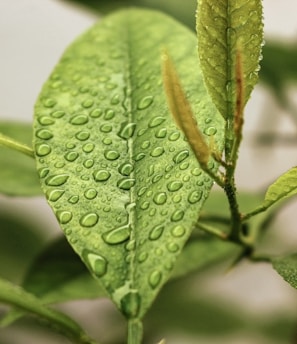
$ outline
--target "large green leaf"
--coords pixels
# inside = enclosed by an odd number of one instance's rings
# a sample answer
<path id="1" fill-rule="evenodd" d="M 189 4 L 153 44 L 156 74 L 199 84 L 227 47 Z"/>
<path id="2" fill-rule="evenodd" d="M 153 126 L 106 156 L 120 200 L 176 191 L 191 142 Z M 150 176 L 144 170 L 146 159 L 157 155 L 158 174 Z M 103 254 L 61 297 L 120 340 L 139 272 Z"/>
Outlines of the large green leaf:
<path id="1" fill-rule="evenodd" d="M 197 21 L 198 47 L 200 59 L 206 85 L 213 100 L 220 112 L 224 118 L 230 118 L 235 114 L 236 95 L 236 77 L 235 73 L 236 63 L 236 56 L 239 51 L 242 58 L 242 65 L 244 81 L 244 90 L 245 104 L 248 99 L 253 88 L 258 80 L 259 62 L 261 55 L 261 48 L 263 40 L 262 5 L 261 0 L 228 0 L 224 1 L 210 0 L 198 0 Z"/>
<path id="2" fill-rule="evenodd" d="M 7 281 L 0 279 L 0 302 L 5 304 L 14 306 L 28 313 L 32 314 L 45 320 L 45 324 L 49 326 L 57 331 L 61 333 L 70 339 L 75 343 L 80 344 L 95 344 L 93 340 L 88 337 L 80 327 L 80 326 L 67 316 L 59 312 L 47 307 L 42 304 L 42 302 L 32 295 L 33 294 L 28 293 L 21 288 Z"/>
<path id="3" fill-rule="evenodd" d="M 206 141 L 211 134 L 220 150 L 223 142 L 223 121 L 210 100 L 203 83 L 195 47 L 196 39 L 193 33 L 168 17 L 157 12 L 141 10 L 121 11 L 106 18 L 77 40 L 66 52 L 43 88 L 35 107 L 34 136 L 38 170 L 46 196 L 72 246 L 124 314 L 129 317 L 142 317 L 161 287 L 167 280 L 177 257 L 190 234 L 194 223 L 213 183 L 211 179 L 203 173 L 183 137 L 174 124 L 166 104 L 160 72 L 160 50 L 165 46 L 173 59 Z M 216 169 L 217 165 L 211 162 L 210 168 Z"/>
<path id="4" fill-rule="evenodd" d="M 13 196 L 30 196 L 41 195 L 42 193 L 36 171 L 34 159 L 13 150 L 0 145 L 0 193 Z M 30 146 L 32 143 L 32 125 L 26 123 L 4 122 L 0 122 L 0 133 L 4 134 Z"/>

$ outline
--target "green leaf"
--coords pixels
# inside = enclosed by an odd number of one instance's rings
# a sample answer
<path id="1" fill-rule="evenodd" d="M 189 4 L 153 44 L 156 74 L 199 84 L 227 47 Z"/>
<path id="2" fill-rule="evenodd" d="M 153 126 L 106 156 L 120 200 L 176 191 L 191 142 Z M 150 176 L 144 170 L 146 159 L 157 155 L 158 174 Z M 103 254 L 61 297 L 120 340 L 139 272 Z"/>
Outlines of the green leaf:
<path id="1" fill-rule="evenodd" d="M 74 250 L 79 254 L 93 275 L 98 279 L 121 311 L 128 317 L 142 317 L 171 272 L 177 257 L 190 234 L 194 223 L 213 183 L 201 170 L 181 133 L 177 130 L 167 107 L 162 85 L 160 52 L 164 45 L 172 56 L 199 125 L 208 142 L 208 135 L 213 136 L 217 146 L 222 150 L 223 138 L 223 121 L 211 101 L 205 89 L 197 59 L 195 35 L 172 19 L 158 12 L 141 10 L 126 10 L 107 17 L 73 43 L 66 52 L 43 88 L 35 107 L 34 137 L 37 160 L 37 166 L 45 194 Z M 214 164 L 213 171 L 218 167 Z"/>
<path id="2" fill-rule="evenodd" d="M 42 318 L 46 321 L 51 328 L 61 333 L 70 339 L 75 343 L 82 344 L 95 344 L 83 331 L 80 326 L 67 316 L 59 312 L 49 308 L 45 306 L 35 297 L 32 294 L 28 293 L 21 288 L 7 281 L 0 279 L 0 302 L 13 306 L 17 307 L 22 310 L 26 312 Z"/>
<path id="3" fill-rule="evenodd" d="M 13 196 L 32 196 L 41 195 L 42 193 L 39 180 L 36 171 L 34 159 L 6 147 L 0 145 L 0 193 Z M 0 133 L 7 135 L 23 143 L 31 146 L 32 136 L 32 126 L 24 123 L 4 122 L 0 122 Z"/>
<path id="4" fill-rule="evenodd" d="M 264 208 L 267 208 L 279 201 L 297 194 L 297 167 L 293 167 L 285 173 L 278 178 L 274 183 L 270 185 L 265 195 L 265 199 L 263 205 Z"/>
<path id="5" fill-rule="evenodd" d="M 22 287 L 29 292 L 40 298 L 45 303 L 56 303 L 69 301 L 79 299 L 97 298 L 105 295 L 98 282 L 88 272 L 85 266 L 63 236 L 51 243 L 34 261 L 25 277 Z"/>
<path id="6" fill-rule="evenodd" d="M 285 281 L 289 283 L 292 287 L 297 289 L 297 254 L 292 254 L 287 256 L 274 258 L 272 260 L 273 267 L 278 273 L 278 274 L 282 276 Z"/>
<path id="7" fill-rule="evenodd" d="M 236 88 L 235 67 L 236 55 L 237 51 L 241 52 L 243 61 L 244 91 L 244 103 L 246 103 L 258 79 L 259 61 L 261 58 L 261 48 L 263 40 L 262 5 L 261 0 L 229 0 L 225 1 L 209 0 L 198 0 L 197 19 L 198 50 L 205 82 L 209 92 L 216 106 L 224 118 L 232 118 L 235 112 L 236 98 Z"/>

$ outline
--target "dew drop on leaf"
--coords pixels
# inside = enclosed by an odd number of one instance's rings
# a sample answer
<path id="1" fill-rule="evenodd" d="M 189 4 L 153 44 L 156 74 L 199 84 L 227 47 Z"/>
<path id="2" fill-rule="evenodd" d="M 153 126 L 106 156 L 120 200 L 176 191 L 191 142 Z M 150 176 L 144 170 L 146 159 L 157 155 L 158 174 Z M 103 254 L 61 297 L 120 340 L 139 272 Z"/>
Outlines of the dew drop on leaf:
<path id="1" fill-rule="evenodd" d="M 65 158 L 68 162 L 72 162 L 76 160 L 78 157 L 80 155 L 76 152 L 68 152 L 67 154 L 66 152 Z"/>
<path id="2" fill-rule="evenodd" d="M 53 175 L 49 177 L 45 180 L 45 183 L 49 186 L 60 186 L 64 184 L 68 180 L 69 176 L 66 174 L 60 174 L 58 175 Z"/>
<path id="3" fill-rule="evenodd" d="M 142 110 L 148 108 L 153 102 L 153 97 L 151 96 L 147 96 L 143 98 L 138 102 L 138 104 L 137 108 L 140 110 Z"/>
<path id="4" fill-rule="evenodd" d="M 171 243 L 166 244 L 166 247 L 169 252 L 174 253 L 178 252 L 179 251 L 179 247 L 178 244 L 174 243 L 171 242 Z"/>
<path id="5" fill-rule="evenodd" d="M 182 150 L 173 157 L 173 161 L 176 163 L 180 163 L 184 160 L 189 156 L 189 151 L 187 150 Z"/>
<path id="6" fill-rule="evenodd" d="M 89 153 L 93 151 L 95 147 L 96 146 L 92 143 L 85 143 L 87 144 L 83 145 L 82 149 L 85 153 Z"/>
<path id="7" fill-rule="evenodd" d="M 58 219 L 61 224 L 66 224 L 71 221 L 73 215 L 72 214 L 70 211 L 58 211 L 56 214 Z"/>
<path id="8" fill-rule="evenodd" d="M 171 219 L 172 221 L 176 222 L 182 220 L 184 216 L 184 212 L 181 210 L 177 210 L 172 214 Z"/>
<path id="9" fill-rule="evenodd" d="M 160 205 L 166 204 L 165 203 L 167 199 L 167 196 L 165 192 L 159 192 L 161 193 L 157 193 L 154 197 L 153 200 L 155 204 Z"/>
<path id="10" fill-rule="evenodd" d="M 172 227 L 171 234 L 175 237 L 182 237 L 185 233 L 185 228 L 183 226 L 179 225 L 177 227 L 176 225 L 173 229 Z"/>
<path id="11" fill-rule="evenodd" d="M 79 140 L 81 141 L 85 141 L 86 140 L 90 137 L 90 133 L 86 131 L 81 131 L 77 133 L 76 133 L 75 137 Z"/>
<path id="12" fill-rule="evenodd" d="M 44 126 L 52 125 L 56 122 L 53 119 L 47 116 L 41 116 L 43 117 L 39 117 L 38 120 L 39 123 Z"/>
<path id="13" fill-rule="evenodd" d="M 49 145 L 45 144 L 36 144 L 35 147 L 36 154 L 41 157 L 48 155 L 51 151 L 51 147 Z"/>
<path id="14" fill-rule="evenodd" d="M 49 201 L 55 202 L 66 192 L 62 189 L 56 189 L 52 190 L 48 190 L 46 193 L 46 196 Z"/>
<path id="15" fill-rule="evenodd" d="M 149 237 L 152 240 L 156 240 L 160 238 L 163 233 L 164 229 L 164 227 L 165 226 L 159 225 L 155 227 L 151 230 Z"/>
<path id="16" fill-rule="evenodd" d="M 99 118 L 102 114 L 102 110 L 100 109 L 95 109 L 91 111 L 90 116 L 90 117 L 95 118 Z"/>
<path id="17" fill-rule="evenodd" d="M 165 138 L 167 134 L 167 130 L 166 128 L 162 128 L 158 130 L 155 135 L 157 139 L 158 138 Z"/>
<path id="18" fill-rule="evenodd" d="M 148 125 L 151 129 L 152 128 L 156 127 L 161 124 L 165 121 L 165 118 L 163 117 L 158 116 L 153 118 L 152 118 L 149 123 Z"/>
<path id="19" fill-rule="evenodd" d="M 78 195 L 75 195 L 71 196 L 68 200 L 68 202 L 72 204 L 76 204 L 79 200 L 79 196 Z"/>
<path id="20" fill-rule="evenodd" d="M 135 179 L 131 178 L 122 178 L 124 179 L 120 179 L 117 183 L 117 186 L 121 189 L 126 190 L 130 190 L 135 184 Z"/>
<path id="21" fill-rule="evenodd" d="M 100 182 L 107 181 L 110 177 L 111 176 L 110 172 L 100 169 L 102 170 L 95 171 L 93 174 L 94 180 Z"/>
<path id="22" fill-rule="evenodd" d="M 53 136 L 53 135 L 49 130 L 43 129 L 41 129 L 36 132 L 36 136 L 41 139 L 48 140 L 52 138 Z"/>
<path id="23" fill-rule="evenodd" d="M 112 125 L 110 124 L 104 124 L 100 126 L 100 131 L 104 133 L 108 133 L 112 131 Z"/>
<path id="24" fill-rule="evenodd" d="M 124 139 L 128 139 L 132 137 L 134 133 L 136 127 L 136 123 L 130 123 L 126 122 L 122 124 L 120 130 L 118 134 L 118 136 Z"/>
<path id="25" fill-rule="evenodd" d="M 108 160 L 114 160 L 118 159 L 120 155 L 119 152 L 118 152 L 114 150 L 108 150 L 104 152 L 104 157 Z"/>
<path id="26" fill-rule="evenodd" d="M 164 148 L 162 147 L 158 147 L 154 148 L 152 152 L 149 154 L 153 157 L 157 157 L 161 156 L 164 152 Z"/>
<path id="27" fill-rule="evenodd" d="M 84 100 L 82 103 L 82 106 L 85 108 L 89 108 L 93 106 L 94 102 L 92 99 L 86 99 L 88 100 Z"/>
<path id="28" fill-rule="evenodd" d="M 156 270 L 152 272 L 149 277 L 148 281 L 150 286 L 154 289 L 159 285 L 161 281 L 162 275 L 160 271 L 159 271 Z"/>
<path id="29" fill-rule="evenodd" d="M 172 192 L 178 191 L 183 185 L 183 183 L 179 181 L 171 181 L 173 182 L 169 182 L 167 185 L 168 190 Z"/>
<path id="30" fill-rule="evenodd" d="M 119 168 L 119 172 L 124 176 L 129 176 L 133 170 L 134 169 L 132 164 L 130 163 L 126 163 L 122 164 Z"/>
<path id="31" fill-rule="evenodd" d="M 188 199 L 189 203 L 194 204 L 201 200 L 202 195 L 202 191 L 193 191 L 189 194 Z"/>
<path id="32" fill-rule="evenodd" d="M 74 125 L 82 125 L 87 123 L 88 121 L 88 117 L 86 115 L 80 114 L 82 115 L 77 115 L 70 120 L 70 123 Z"/>
<path id="33" fill-rule="evenodd" d="M 103 257 L 99 255 L 85 251 L 84 250 L 82 254 L 85 259 L 87 264 L 92 272 L 98 277 L 101 277 L 105 275 L 107 271 L 107 260 Z"/>
<path id="34" fill-rule="evenodd" d="M 91 213 L 93 212 L 89 213 L 88 213 L 82 216 L 80 220 L 80 224 L 84 227 L 92 227 L 96 225 L 99 219 L 99 216 L 95 213 Z"/>
<path id="35" fill-rule="evenodd" d="M 65 112 L 61 110 L 58 110 L 51 113 L 51 115 L 52 117 L 57 118 L 62 118 L 65 114 Z"/>
<path id="36" fill-rule="evenodd" d="M 92 159 L 88 159 L 83 162 L 84 167 L 89 168 L 93 167 L 94 163 L 94 160 Z"/>
<path id="37" fill-rule="evenodd" d="M 108 232 L 103 234 L 103 236 L 102 236 L 104 241 L 109 244 L 119 244 L 129 239 L 131 230 L 128 224 L 114 229 Z"/>
<path id="38" fill-rule="evenodd" d="M 123 312 L 128 318 L 135 317 L 136 317 L 139 311 L 141 300 L 141 298 L 138 292 L 136 291 L 132 291 L 128 293 L 121 299 L 121 305 Z"/>

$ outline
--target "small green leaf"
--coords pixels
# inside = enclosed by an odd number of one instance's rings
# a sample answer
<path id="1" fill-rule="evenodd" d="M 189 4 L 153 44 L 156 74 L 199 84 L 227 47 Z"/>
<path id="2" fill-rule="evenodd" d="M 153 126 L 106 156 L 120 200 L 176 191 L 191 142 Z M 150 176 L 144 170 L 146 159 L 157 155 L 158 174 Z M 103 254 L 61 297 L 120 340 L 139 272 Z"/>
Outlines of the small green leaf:
<path id="1" fill-rule="evenodd" d="M 290 197 L 296 194 L 297 194 L 297 167 L 294 167 L 282 175 L 271 185 L 269 187 L 265 195 L 265 199 L 263 205 L 264 208 L 267 208 L 271 206 L 277 202 L 288 197 Z"/>
<path id="2" fill-rule="evenodd" d="M 122 312 L 128 317 L 142 317 L 163 285 L 169 277 L 176 259 L 189 236 L 203 204 L 213 183 L 211 179 L 203 173 L 188 145 L 174 123 L 168 110 L 162 84 L 160 53 L 165 44 L 172 56 L 199 125 L 206 138 L 212 136 L 219 150 L 223 150 L 223 120 L 211 102 L 203 83 L 195 47 L 196 38 L 193 33 L 165 15 L 153 11 L 137 10 L 125 10 L 107 17 L 84 34 L 69 47 L 42 90 L 35 107 L 34 138 L 38 169 L 44 191 L 70 243 Z M 218 166 L 213 163 L 212 167 L 215 172 Z"/>
<path id="3" fill-rule="evenodd" d="M 242 51 L 243 57 L 244 95 L 245 96 L 244 103 L 246 103 L 258 79 L 259 61 L 261 58 L 261 48 L 263 40 L 262 5 L 261 0 L 228 0 L 224 1 L 210 0 L 198 0 L 197 19 L 198 49 L 205 82 L 209 92 L 216 106 L 224 118 L 232 118 L 235 112 L 236 100 L 235 62 L 236 58 L 236 52 L 240 45 Z"/>
<path id="4" fill-rule="evenodd" d="M 7 281 L 0 279 L 0 302 L 9 305 L 16 307 L 26 312 L 42 318 L 47 322 L 49 326 L 53 329 L 55 328 L 59 333 L 61 333 L 70 339 L 75 343 L 82 344 L 95 344 L 83 331 L 80 326 L 67 316 L 59 312 L 49 308 L 43 305 L 41 301 L 33 296 L 32 294 L 28 293 L 21 288 Z"/>
<path id="5" fill-rule="evenodd" d="M 282 257 L 279 257 L 272 259 L 272 263 L 275 270 L 282 276 L 284 280 L 290 284 L 293 288 L 297 289 L 297 253 L 295 254 L 294 254 Z"/>
<path id="6" fill-rule="evenodd" d="M 34 159 L 31 158 L 11 149 L 0 145 L 0 193 L 12 196 L 32 196 L 41 195 L 42 193 L 39 180 L 36 171 Z M 0 133 L 4 134 L 25 144 L 31 145 L 32 137 L 32 126 L 24 123 L 4 122 L 0 122 Z"/>

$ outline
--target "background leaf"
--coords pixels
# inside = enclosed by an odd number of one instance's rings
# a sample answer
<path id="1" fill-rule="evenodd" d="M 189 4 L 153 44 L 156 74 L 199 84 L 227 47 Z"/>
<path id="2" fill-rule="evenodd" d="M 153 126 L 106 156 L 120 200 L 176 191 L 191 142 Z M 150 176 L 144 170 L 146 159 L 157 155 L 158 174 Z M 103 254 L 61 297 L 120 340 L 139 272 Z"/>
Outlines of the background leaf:
<path id="1" fill-rule="evenodd" d="M 32 196 L 41 195 L 42 193 L 39 180 L 36 171 L 34 159 L 13 150 L 0 145 L 0 193 L 12 196 Z M 32 125 L 25 123 L 4 122 L 0 122 L 0 132 L 17 140 L 30 146 L 32 145 Z"/>
<path id="2" fill-rule="evenodd" d="M 33 295 L 26 292 L 21 288 L 7 281 L 0 279 L 0 302 L 17 307 L 22 310 L 42 318 L 47 321 L 48 325 L 49 326 L 63 334 L 72 340 L 76 343 L 81 344 L 90 344 L 94 343 L 73 320 L 69 318 L 65 315 L 59 312 L 49 308 L 45 306 L 36 298 Z"/>
<path id="3" fill-rule="evenodd" d="M 263 205 L 263 207 L 267 208 L 271 206 L 275 203 L 281 200 L 294 195 L 297 193 L 297 167 L 294 167 L 279 177 L 274 183 L 270 185 L 265 195 L 265 199 Z"/>
<path id="4" fill-rule="evenodd" d="M 297 289 L 297 254 L 292 254 L 283 257 L 279 257 L 275 258 L 272 259 L 272 263 L 274 268 L 284 279 L 287 282 L 294 288 Z"/>
<path id="5" fill-rule="evenodd" d="M 234 113 L 236 99 L 235 98 L 236 89 L 235 66 L 236 52 L 238 48 L 242 54 L 243 64 L 244 88 L 245 104 L 258 80 L 259 62 L 261 55 L 261 48 L 263 40 L 262 5 L 261 0 L 254 0 L 250 1 L 242 0 L 229 1 L 205 0 L 198 1 L 197 20 L 198 49 L 205 82 L 211 96 L 215 104 L 224 118 L 228 118 L 233 117 Z"/>
<path id="6" fill-rule="evenodd" d="M 212 185 L 212 180 L 202 172 L 182 135 L 176 128 L 167 107 L 161 79 L 160 53 L 164 44 L 178 67 L 178 71 L 200 127 L 207 141 L 209 135 L 213 136 L 220 150 L 223 142 L 222 120 L 210 100 L 203 83 L 197 59 L 195 35 L 173 20 L 159 13 L 141 10 L 129 10 L 119 12 L 106 18 L 77 40 L 66 52 L 44 87 L 36 104 L 34 130 L 38 169 L 46 195 L 69 241 L 93 274 L 102 284 L 122 312 L 130 317 L 144 314 L 159 290 L 169 276 L 177 256 L 190 235 L 192 227 Z"/>

